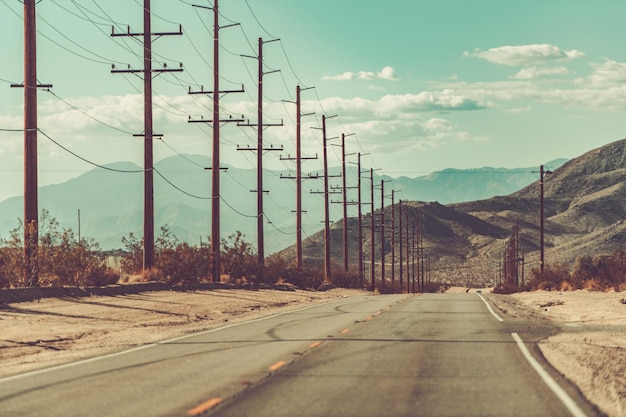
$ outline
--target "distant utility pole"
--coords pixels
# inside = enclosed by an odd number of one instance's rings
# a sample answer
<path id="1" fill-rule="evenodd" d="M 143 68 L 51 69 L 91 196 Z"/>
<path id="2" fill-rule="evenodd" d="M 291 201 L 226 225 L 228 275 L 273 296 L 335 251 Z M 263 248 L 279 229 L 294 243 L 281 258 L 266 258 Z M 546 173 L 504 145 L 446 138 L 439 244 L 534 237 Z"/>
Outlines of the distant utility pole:
<path id="1" fill-rule="evenodd" d="M 37 135 L 38 128 L 37 119 L 37 88 L 52 88 L 51 84 L 41 85 L 37 83 L 36 20 L 36 0 L 24 0 L 24 84 L 11 84 L 11 87 L 24 88 L 24 255 L 25 263 L 23 271 L 27 286 L 35 286 L 39 284 L 37 255 L 38 251 L 38 196 Z"/>
<path id="2" fill-rule="evenodd" d="M 302 202 L 302 160 L 317 159 L 317 155 L 314 157 L 302 157 L 301 152 L 301 118 L 305 115 L 311 115 L 315 113 L 302 114 L 301 109 L 301 92 L 313 88 L 313 87 L 303 89 L 298 85 L 296 89 L 296 155 L 295 159 L 296 163 L 296 172 L 295 177 L 289 176 L 281 176 L 281 178 L 290 178 L 296 180 L 296 250 L 297 268 L 299 272 L 302 272 L 303 266 L 302 231 Z M 294 160 L 289 156 L 286 158 L 280 157 L 281 160 Z M 308 178 L 319 178 L 310 175 Z"/>
<path id="3" fill-rule="evenodd" d="M 361 288 L 364 288 L 364 278 L 363 255 L 363 235 L 362 212 L 362 175 L 365 171 L 361 172 L 361 158 L 364 154 L 358 153 L 358 161 L 357 165 L 358 179 L 358 229 L 359 251 L 359 272 L 360 282 Z"/>
<path id="4" fill-rule="evenodd" d="M 406 224 L 406 271 L 407 293 L 411 293 L 410 284 L 411 277 L 410 274 L 411 273 L 410 268 L 410 262 L 412 251 L 411 252 L 410 239 L 409 216 L 409 211 L 407 206 L 406 220 L 405 218 Z"/>
<path id="5" fill-rule="evenodd" d="M 351 154 L 346 154 L 345 143 L 345 137 L 352 136 L 355 134 L 342 134 L 341 139 L 342 169 L 342 192 L 343 224 L 343 252 L 344 272 L 348 272 L 349 263 L 348 242 L 348 221 L 347 208 L 348 204 L 347 197 L 347 192 L 348 188 L 355 188 L 353 187 L 347 187 L 346 155 L 353 155 Z"/>
<path id="6" fill-rule="evenodd" d="M 544 175 L 553 173 L 549 171 L 544 170 L 544 166 L 542 164 L 540 167 L 540 271 L 543 272 L 545 264 L 544 251 Z"/>
<path id="7" fill-rule="evenodd" d="M 213 0 L 213 7 L 200 6 L 194 5 L 194 7 L 202 8 L 212 10 L 214 15 L 213 42 L 213 91 L 206 92 L 203 90 L 196 92 L 189 91 L 189 94 L 213 94 L 213 99 L 212 120 L 207 120 L 201 119 L 197 120 L 189 119 L 188 122 L 193 123 L 212 123 L 212 162 L 211 219 L 211 226 L 212 282 L 219 282 L 221 273 L 220 258 L 220 247 L 221 243 L 220 230 L 220 172 L 221 168 L 220 161 L 220 127 L 222 123 L 236 122 L 237 123 L 243 122 L 243 115 L 241 119 L 232 118 L 220 120 L 220 95 L 228 93 L 243 92 L 243 87 L 239 90 L 234 90 L 220 91 L 219 84 L 220 77 L 219 72 L 220 68 L 219 63 L 219 33 L 221 29 L 239 25 L 233 24 L 220 27 L 219 22 L 219 15 L 218 0 Z"/>
<path id="8" fill-rule="evenodd" d="M 391 222 L 391 230 L 392 228 L 391 237 L 391 278 L 392 286 L 395 282 L 395 190 L 392 190 L 391 199 L 391 207 L 392 211 Z"/>
<path id="9" fill-rule="evenodd" d="M 167 68 L 157 69 L 152 69 L 152 36 L 158 37 L 170 35 L 182 35 L 182 26 L 179 25 L 179 32 L 164 32 L 152 33 L 151 26 L 151 13 L 150 0 L 144 0 L 143 7 L 144 27 L 142 33 L 130 33 L 130 27 L 126 33 L 115 33 L 114 26 L 110 36 L 143 37 L 144 68 L 140 70 L 129 69 L 119 70 L 113 66 L 112 73 L 143 73 L 144 87 L 144 133 L 133 136 L 144 136 L 144 260 L 143 264 L 144 270 L 152 269 L 155 264 L 154 239 L 154 206 L 153 167 L 153 138 L 162 136 L 153 133 L 152 73 L 181 72 L 183 67 L 171 69 Z"/>
<path id="10" fill-rule="evenodd" d="M 421 288 L 422 294 L 425 290 L 425 259 L 426 255 L 425 255 L 423 238 L 424 232 L 424 216 L 422 213 L 419 217 L 418 228 L 418 248 L 420 255 L 421 275 Z"/>
<path id="11" fill-rule="evenodd" d="M 263 44 L 278 41 L 279 39 L 265 41 L 261 38 L 258 39 L 258 56 L 243 56 L 250 58 L 257 59 L 258 63 L 258 92 L 257 115 L 257 121 L 256 125 L 250 124 L 239 124 L 239 126 L 257 127 L 257 149 L 248 147 L 238 148 L 238 150 L 252 150 L 257 152 L 257 189 L 252 191 L 257 193 L 257 224 L 258 254 L 259 278 L 262 280 L 264 272 L 264 218 L 263 199 L 264 193 L 269 192 L 263 189 L 263 153 L 266 151 L 280 151 L 284 149 L 275 147 L 265 148 L 263 144 L 263 131 L 265 127 L 276 126 L 283 126 L 283 121 L 279 124 L 263 124 L 263 76 L 267 74 L 278 72 L 278 70 L 263 72 Z"/>
<path id="12" fill-rule="evenodd" d="M 329 198 L 329 177 L 328 169 L 327 140 L 326 120 L 330 118 L 337 117 L 336 115 L 328 116 L 323 115 L 322 118 L 323 149 L 324 183 L 324 251 L 324 280 L 329 282 L 331 275 L 331 248 L 330 227 Z"/>
<path id="13" fill-rule="evenodd" d="M 381 216 L 380 214 L 381 222 L 381 265 L 381 282 L 383 286 L 385 283 L 385 221 L 384 202 L 385 198 L 384 191 L 384 184 L 385 180 L 381 179 Z"/>

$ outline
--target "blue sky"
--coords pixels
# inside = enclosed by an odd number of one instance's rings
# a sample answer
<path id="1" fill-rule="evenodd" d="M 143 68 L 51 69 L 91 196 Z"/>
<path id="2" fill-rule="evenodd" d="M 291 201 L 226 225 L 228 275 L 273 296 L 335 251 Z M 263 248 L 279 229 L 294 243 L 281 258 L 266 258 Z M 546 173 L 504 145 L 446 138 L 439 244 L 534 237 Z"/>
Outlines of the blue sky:
<path id="1" fill-rule="evenodd" d="M 257 38 L 282 40 L 264 45 L 266 71 L 280 68 L 281 72 L 264 76 L 266 122 L 284 121 L 285 126 L 265 130 L 266 143 L 284 147 L 283 156 L 294 153 L 294 106 L 282 100 L 293 100 L 297 83 L 316 88 L 303 93 L 303 111 L 316 113 L 304 119 L 304 152 L 308 155 L 322 154 L 319 126 L 322 114 L 339 116 L 328 121 L 329 138 L 349 132 L 348 152 L 370 153 L 363 163 L 391 176 L 417 176 L 445 168 L 514 167 L 535 166 L 559 157 L 573 158 L 589 150 L 625 137 L 626 85 L 626 2 L 619 0 L 471 0 L 406 1 L 338 0 L 300 1 L 288 0 L 221 0 L 222 26 L 236 21 L 242 25 L 221 30 L 221 89 L 245 87 L 247 93 L 224 96 L 222 115 L 241 114 L 256 122 L 256 61 L 239 56 L 256 54 Z M 127 160 L 142 164 L 143 145 L 130 134 L 142 132 L 142 80 L 132 75 L 110 74 L 111 66 L 141 68 L 141 46 L 129 38 L 110 38 L 111 29 L 142 31 L 142 3 L 128 0 L 42 0 L 38 5 L 38 79 L 55 85 L 52 92 L 39 92 L 39 127 L 45 134 L 83 158 L 98 164 Z M 156 65 L 185 66 L 182 74 L 164 74 L 155 79 L 155 131 L 164 134 L 164 142 L 155 143 L 155 160 L 180 153 L 210 154 L 210 129 L 186 122 L 188 117 L 210 116 L 210 102 L 185 93 L 189 87 L 212 89 L 211 12 L 191 7 L 192 0 L 153 0 L 153 31 L 174 31 L 180 22 L 185 35 L 160 38 L 153 43 Z M 0 33 L 5 40 L 0 47 L 0 129 L 22 129 L 22 91 L 8 86 L 23 79 L 21 2 L 0 0 Z M 62 182 L 94 167 L 39 135 L 39 185 Z M 22 193 L 22 133 L 0 131 L 0 200 Z M 253 153 L 236 151 L 236 145 L 253 145 L 256 137 L 253 129 L 230 126 L 223 127 L 222 162 L 233 166 L 255 168 Z M 276 152 L 266 155 L 264 166 L 274 169 L 294 168 Z M 305 169 L 313 172 L 321 168 L 321 160 L 307 162 Z M 331 164 L 338 163 L 338 148 L 333 147 Z"/>

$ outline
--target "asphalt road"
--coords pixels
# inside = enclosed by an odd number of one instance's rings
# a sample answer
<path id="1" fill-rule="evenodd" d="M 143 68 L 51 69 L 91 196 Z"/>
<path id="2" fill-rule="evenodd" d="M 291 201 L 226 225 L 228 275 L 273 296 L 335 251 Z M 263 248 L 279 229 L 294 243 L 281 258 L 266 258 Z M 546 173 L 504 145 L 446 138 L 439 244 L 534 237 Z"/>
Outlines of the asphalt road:
<path id="1" fill-rule="evenodd" d="M 559 376 L 539 355 L 535 342 L 557 331 L 549 326 L 511 319 L 491 310 L 478 294 L 427 294 L 418 296 L 396 295 L 352 297 L 248 322 L 233 325 L 72 364 L 0 379 L 0 416 L 139 416 L 337 416 L 596 416 L 598 412 L 585 401 L 573 386 Z"/>

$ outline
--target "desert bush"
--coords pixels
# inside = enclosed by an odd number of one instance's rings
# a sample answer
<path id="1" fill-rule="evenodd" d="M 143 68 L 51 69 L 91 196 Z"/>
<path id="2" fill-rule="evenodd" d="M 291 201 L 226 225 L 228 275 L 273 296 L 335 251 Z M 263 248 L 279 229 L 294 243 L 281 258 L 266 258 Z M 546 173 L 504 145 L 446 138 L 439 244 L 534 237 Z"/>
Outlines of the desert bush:
<path id="1" fill-rule="evenodd" d="M 403 288 L 398 281 L 393 283 L 390 281 L 385 280 L 378 283 L 377 289 L 380 294 L 403 294 Z M 350 287 L 353 288 L 359 288 L 357 287 Z"/>
<path id="2" fill-rule="evenodd" d="M 211 256 L 209 247 L 200 247 L 192 246 L 185 242 L 180 242 L 174 233 L 170 230 L 168 224 L 160 227 L 160 233 L 155 242 L 155 267 L 148 270 L 143 270 L 143 240 L 139 239 L 132 233 L 122 239 L 125 249 L 126 256 L 121 261 L 122 268 L 130 275 L 141 274 L 143 281 L 167 282 L 176 285 L 192 285 L 204 281 L 210 276 L 211 266 Z"/>
<path id="3" fill-rule="evenodd" d="M 221 263 L 222 273 L 229 275 L 233 279 L 245 278 L 249 281 L 256 282 L 258 270 L 258 262 L 255 250 L 252 245 L 244 240 L 244 235 L 238 231 L 232 234 L 226 239 L 222 239 L 221 248 Z"/>
<path id="4" fill-rule="evenodd" d="M 39 245 L 35 248 L 30 248 L 36 252 L 38 282 L 33 281 L 33 277 L 26 277 L 23 236 L 25 227 L 31 227 L 19 221 L 19 226 L 11 231 L 8 239 L 0 239 L 1 252 L 0 257 L 0 275 L 4 286 L 18 287 L 39 286 L 84 286 L 97 285 L 101 282 L 109 282 L 111 276 L 107 271 L 103 256 L 99 254 L 99 245 L 91 239 L 82 238 L 78 240 L 71 229 L 59 230 L 59 222 L 43 209 L 39 222 Z"/>
<path id="5" fill-rule="evenodd" d="M 497 286 L 493 289 L 493 293 L 500 294 L 512 294 L 518 292 L 520 292 L 520 288 L 519 286 L 508 283 L 505 282 Z"/>
<path id="6" fill-rule="evenodd" d="M 587 255 L 581 255 L 576 259 L 571 277 L 570 282 L 573 287 L 577 289 L 581 289 L 586 281 L 593 279 L 597 274 L 597 269 L 595 265 L 591 256 Z"/>
<path id="7" fill-rule="evenodd" d="M 199 248 L 184 242 L 177 244 L 175 248 L 162 250 L 158 253 L 157 264 L 165 280 L 172 284 L 176 284 L 189 285 L 205 281 L 209 278 L 211 270 L 210 251 L 208 248 Z"/>
<path id="8" fill-rule="evenodd" d="M 293 261 L 291 262 L 287 261 L 283 256 L 276 252 L 275 254 L 271 255 L 265 259 L 265 267 L 264 276 L 266 280 L 270 280 L 273 282 L 286 282 L 294 284 L 298 278 L 298 272 L 297 265 Z"/>
<path id="9" fill-rule="evenodd" d="M 570 281 L 570 273 L 568 268 L 562 264 L 550 265 L 546 264 L 543 272 L 536 268 L 532 269 L 530 274 L 531 278 L 528 283 L 532 290 L 540 289 L 545 290 L 555 290 L 559 289 L 564 281 Z"/>
<path id="10" fill-rule="evenodd" d="M 127 236 L 122 238 L 122 242 L 124 249 L 125 256 L 122 258 L 120 263 L 123 270 L 129 274 L 138 274 L 142 272 L 143 268 L 143 239 L 138 239 L 132 232 Z"/>
<path id="11" fill-rule="evenodd" d="M 337 265 L 332 266 L 331 280 L 332 284 L 338 287 L 347 288 L 360 288 L 361 286 L 358 270 L 354 268 L 350 268 L 347 272 L 342 269 L 344 268 Z"/>

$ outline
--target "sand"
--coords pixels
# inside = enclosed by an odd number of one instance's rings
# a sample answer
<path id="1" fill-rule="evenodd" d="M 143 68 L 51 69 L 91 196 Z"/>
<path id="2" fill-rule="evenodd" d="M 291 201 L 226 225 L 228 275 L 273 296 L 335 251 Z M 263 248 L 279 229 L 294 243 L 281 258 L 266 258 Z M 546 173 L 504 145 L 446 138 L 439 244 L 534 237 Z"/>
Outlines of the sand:
<path id="1" fill-rule="evenodd" d="M 539 346 L 545 358 L 559 371 L 579 387 L 582 393 L 603 412 L 612 417 L 626 416 L 626 293 L 614 292 L 591 292 L 584 290 L 566 292 L 537 291 L 508 295 L 486 294 L 507 315 L 551 322 L 560 326 L 562 332 L 541 342 Z"/>

